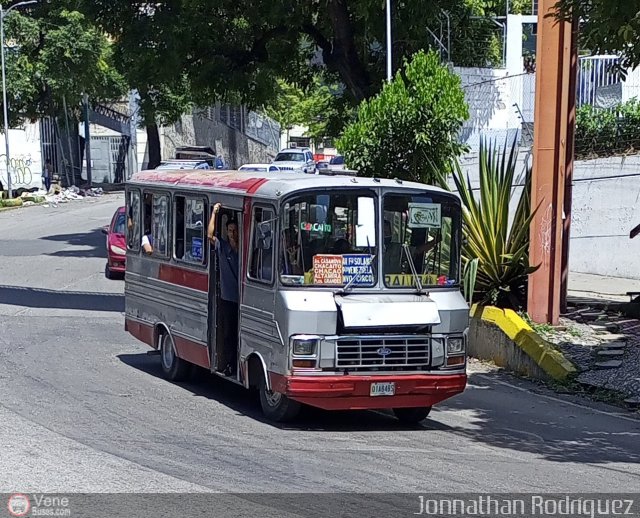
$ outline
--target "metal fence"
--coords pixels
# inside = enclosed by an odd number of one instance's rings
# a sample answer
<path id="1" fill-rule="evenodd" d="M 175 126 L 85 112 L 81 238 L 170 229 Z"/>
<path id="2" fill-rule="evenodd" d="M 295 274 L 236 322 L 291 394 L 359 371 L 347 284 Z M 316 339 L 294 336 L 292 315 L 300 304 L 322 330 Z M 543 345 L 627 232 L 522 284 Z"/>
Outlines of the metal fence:
<path id="1" fill-rule="evenodd" d="M 490 69 L 472 69 L 456 68 L 457 73 L 462 77 L 462 85 L 470 111 L 470 118 L 465 124 L 459 138 L 475 152 L 479 144 L 480 135 L 501 141 L 509 142 L 516 138 L 521 146 L 531 146 L 533 142 L 533 125 L 535 109 L 536 73 L 532 72 L 507 76 L 505 71 Z M 635 98 L 640 99 L 640 68 L 630 71 L 623 75 L 618 68 L 619 59 L 615 56 L 591 56 L 580 58 L 577 81 L 576 102 L 578 107 L 590 105 L 598 109 L 615 108 L 622 102 Z M 617 138 L 622 138 L 632 143 L 626 149 L 636 149 L 638 138 L 630 134 L 636 126 L 624 121 L 618 123 Z M 589 153 L 594 144 L 591 140 L 586 146 Z"/>

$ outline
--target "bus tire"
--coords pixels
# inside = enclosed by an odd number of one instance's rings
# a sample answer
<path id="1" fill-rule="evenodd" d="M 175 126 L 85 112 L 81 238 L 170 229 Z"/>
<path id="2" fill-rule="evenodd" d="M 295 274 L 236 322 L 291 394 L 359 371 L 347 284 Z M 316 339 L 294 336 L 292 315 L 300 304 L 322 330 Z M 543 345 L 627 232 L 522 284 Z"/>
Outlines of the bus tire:
<path id="1" fill-rule="evenodd" d="M 285 422 L 293 420 L 299 413 L 301 408 L 301 404 L 280 393 L 267 390 L 266 381 L 262 378 L 259 390 L 260 403 L 263 413 L 267 419 L 276 422 Z"/>
<path id="2" fill-rule="evenodd" d="M 406 408 L 394 408 L 393 411 L 397 419 L 401 422 L 405 424 L 417 424 L 424 420 L 428 416 L 430 412 L 432 407 L 428 407 Z"/>
<path id="3" fill-rule="evenodd" d="M 189 375 L 192 366 L 186 361 L 177 356 L 175 350 L 171 336 L 167 333 L 163 333 L 160 338 L 160 354 L 162 371 L 168 380 L 177 382 L 185 380 Z"/>

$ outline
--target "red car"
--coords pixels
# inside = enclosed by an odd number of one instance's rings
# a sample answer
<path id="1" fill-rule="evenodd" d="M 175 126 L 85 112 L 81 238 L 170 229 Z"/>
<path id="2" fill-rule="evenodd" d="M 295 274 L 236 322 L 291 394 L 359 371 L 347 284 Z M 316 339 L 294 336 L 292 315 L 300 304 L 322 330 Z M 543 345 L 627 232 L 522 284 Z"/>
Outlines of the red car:
<path id="1" fill-rule="evenodd" d="M 126 245 L 125 230 L 126 232 L 126 218 L 125 207 L 119 207 L 116 211 L 109 226 L 104 227 L 103 231 L 106 235 L 107 261 L 105 269 L 105 274 L 107 278 L 112 279 L 117 275 L 121 277 L 125 271 Z"/>

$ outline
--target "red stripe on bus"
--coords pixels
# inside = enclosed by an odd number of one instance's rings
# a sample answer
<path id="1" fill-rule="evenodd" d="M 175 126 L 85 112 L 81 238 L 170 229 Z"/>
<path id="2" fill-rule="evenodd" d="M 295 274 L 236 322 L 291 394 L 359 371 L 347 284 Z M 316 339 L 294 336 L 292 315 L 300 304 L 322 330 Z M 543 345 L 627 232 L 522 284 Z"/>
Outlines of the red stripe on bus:
<path id="1" fill-rule="evenodd" d="M 191 363 L 202 367 L 208 369 L 210 368 L 210 360 L 207 346 L 178 336 L 173 337 L 177 355 L 181 358 Z"/>
<path id="2" fill-rule="evenodd" d="M 256 192 L 262 185 L 268 181 L 266 178 L 262 178 L 264 179 L 259 179 L 257 180 L 246 190 L 247 194 L 252 194 Z"/>
<path id="3" fill-rule="evenodd" d="M 203 272 L 199 272 L 169 264 L 160 264 L 159 267 L 158 279 L 173 284 L 197 290 L 204 292 L 208 292 L 208 274 Z"/>
<path id="4" fill-rule="evenodd" d="M 154 348 L 157 348 L 157 344 L 154 341 L 154 330 L 153 326 L 152 326 L 128 319 L 125 319 L 125 331 L 127 331 L 133 336 L 144 343 L 149 345 Z"/>
<path id="5" fill-rule="evenodd" d="M 174 171 L 162 171 L 150 170 L 134 174 L 133 180 L 138 181 L 149 182 L 161 184 L 165 183 L 173 185 L 189 185 L 203 187 L 214 187 L 235 189 L 249 193 L 253 193 L 269 179 L 262 178 L 248 177 L 246 173 L 230 172 L 219 172 L 213 173 L 207 170 L 198 171 L 194 170 Z"/>

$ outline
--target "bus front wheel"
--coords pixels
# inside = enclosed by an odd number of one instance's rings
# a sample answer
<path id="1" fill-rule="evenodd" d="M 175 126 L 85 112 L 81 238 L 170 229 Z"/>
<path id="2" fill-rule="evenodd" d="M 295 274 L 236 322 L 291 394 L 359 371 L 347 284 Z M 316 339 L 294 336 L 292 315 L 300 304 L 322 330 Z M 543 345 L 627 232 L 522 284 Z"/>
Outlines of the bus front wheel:
<path id="1" fill-rule="evenodd" d="M 259 393 L 261 406 L 263 413 L 267 419 L 277 422 L 285 422 L 294 419 L 299 413 L 301 408 L 301 404 L 289 398 L 283 394 L 276 392 L 267 389 L 265 380 L 263 379 L 260 386 Z"/>
<path id="2" fill-rule="evenodd" d="M 428 416 L 430 412 L 432 407 L 428 407 L 406 408 L 394 408 L 393 411 L 397 419 L 401 422 L 407 424 L 416 424 L 424 420 Z"/>
<path id="3" fill-rule="evenodd" d="M 176 355 L 171 337 L 168 333 L 164 333 L 161 337 L 160 353 L 162 370 L 166 378 L 172 381 L 184 381 L 188 376 L 190 371 L 191 365 L 187 362 Z"/>

